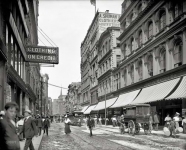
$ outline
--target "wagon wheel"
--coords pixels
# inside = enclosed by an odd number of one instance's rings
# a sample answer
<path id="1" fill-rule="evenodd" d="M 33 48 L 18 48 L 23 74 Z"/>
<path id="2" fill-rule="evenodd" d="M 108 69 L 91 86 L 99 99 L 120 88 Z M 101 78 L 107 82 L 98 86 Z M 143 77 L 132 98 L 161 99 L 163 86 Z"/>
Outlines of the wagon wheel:
<path id="1" fill-rule="evenodd" d="M 135 133 L 138 134 L 140 131 L 140 127 L 139 123 L 136 123 L 135 129 Z"/>
<path id="2" fill-rule="evenodd" d="M 130 134 L 134 135 L 135 133 L 135 124 L 133 120 L 131 120 L 128 122 L 128 126 L 129 134 Z"/>

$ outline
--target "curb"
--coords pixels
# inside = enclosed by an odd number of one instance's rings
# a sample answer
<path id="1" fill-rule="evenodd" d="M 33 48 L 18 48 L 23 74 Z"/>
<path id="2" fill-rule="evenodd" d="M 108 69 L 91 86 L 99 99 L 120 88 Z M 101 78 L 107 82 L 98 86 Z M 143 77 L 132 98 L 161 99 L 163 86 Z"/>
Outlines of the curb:
<path id="1" fill-rule="evenodd" d="M 42 133 L 42 137 L 38 147 L 38 150 L 42 149 L 41 148 L 41 143 L 43 139 L 43 135 Z"/>
<path id="2" fill-rule="evenodd" d="M 151 134 L 151 135 L 155 135 L 163 137 L 167 137 L 166 136 L 162 134 L 152 133 Z M 186 137 L 180 136 L 181 135 L 176 135 L 176 138 L 182 139 L 186 139 Z M 117 132 L 108 130 L 108 129 L 99 128 L 99 129 L 103 129 L 103 130 L 115 133 L 120 134 Z"/>

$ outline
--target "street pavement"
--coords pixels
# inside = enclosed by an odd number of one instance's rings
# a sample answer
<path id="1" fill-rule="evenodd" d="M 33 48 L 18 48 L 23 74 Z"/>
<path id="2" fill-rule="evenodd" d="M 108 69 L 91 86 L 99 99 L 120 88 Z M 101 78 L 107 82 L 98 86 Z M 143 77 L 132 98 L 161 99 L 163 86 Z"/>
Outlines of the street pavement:
<path id="1" fill-rule="evenodd" d="M 126 133 L 127 134 L 122 135 L 120 134 L 107 129 L 103 126 L 99 126 L 95 128 L 94 128 L 92 137 L 89 136 L 89 130 L 87 130 L 85 126 L 80 127 L 72 126 L 71 127 L 72 133 L 68 134 L 67 136 L 64 132 L 64 124 L 62 123 L 53 123 L 50 128 L 49 131 L 49 136 L 44 135 L 40 146 L 41 150 L 184 150 L 185 140 L 185 139 L 174 138 L 155 135 L 146 135 L 142 134 L 134 136 L 132 136 Z"/>
<path id="2" fill-rule="evenodd" d="M 43 135 L 43 131 L 42 131 L 40 136 L 34 137 L 32 141 L 34 146 L 35 150 L 39 150 L 39 146 L 40 146 Z M 22 141 L 20 141 L 20 144 L 21 150 L 25 149 L 24 148 L 25 142 L 26 140 Z"/>

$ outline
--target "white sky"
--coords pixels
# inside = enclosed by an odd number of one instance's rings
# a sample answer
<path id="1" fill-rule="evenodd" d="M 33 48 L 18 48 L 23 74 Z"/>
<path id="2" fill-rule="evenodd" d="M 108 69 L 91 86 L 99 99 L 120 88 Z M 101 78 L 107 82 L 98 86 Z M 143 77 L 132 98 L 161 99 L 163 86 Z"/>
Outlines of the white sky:
<path id="1" fill-rule="evenodd" d="M 91 5 L 90 0 L 39 0 L 39 26 L 54 42 L 59 48 L 59 64 L 54 67 L 42 67 L 42 73 L 47 73 L 49 76 L 49 83 L 60 86 L 64 87 L 68 87 L 69 84 L 73 82 L 81 82 L 80 65 L 81 61 L 80 50 L 80 46 L 94 17 L 95 13 L 95 6 Z M 99 12 L 104 12 L 108 9 L 110 13 L 116 13 L 121 14 L 121 5 L 124 0 L 97 0 L 97 9 L 99 9 Z M 60 88 L 49 86 L 49 96 L 53 99 L 58 97 L 60 93 Z M 39 41 L 39 45 L 43 45 L 43 43 L 48 46 L 51 46 L 43 37 L 40 32 L 38 32 L 39 38 L 42 41 Z M 67 94 L 67 90 L 63 90 L 63 94 Z"/>

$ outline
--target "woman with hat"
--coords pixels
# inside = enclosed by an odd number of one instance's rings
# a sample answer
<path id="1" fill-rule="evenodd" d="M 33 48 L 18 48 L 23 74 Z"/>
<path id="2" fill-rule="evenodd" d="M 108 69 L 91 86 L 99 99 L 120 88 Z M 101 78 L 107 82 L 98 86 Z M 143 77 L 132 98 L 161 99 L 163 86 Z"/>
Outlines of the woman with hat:
<path id="1" fill-rule="evenodd" d="M 70 126 L 71 121 L 70 120 L 68 116 L 66 114 L 65 119 L 65 133 L 67 134 L 71 133 Z"/>
<path id="2" fill-rule="evenodd" d="M 175 122 L 176 129 L 174 130 L 178 131 L 180 118 L 179 115 L 181 115 L 177 112 L 176 111 L 175 117 L 173 119 Z"/>

